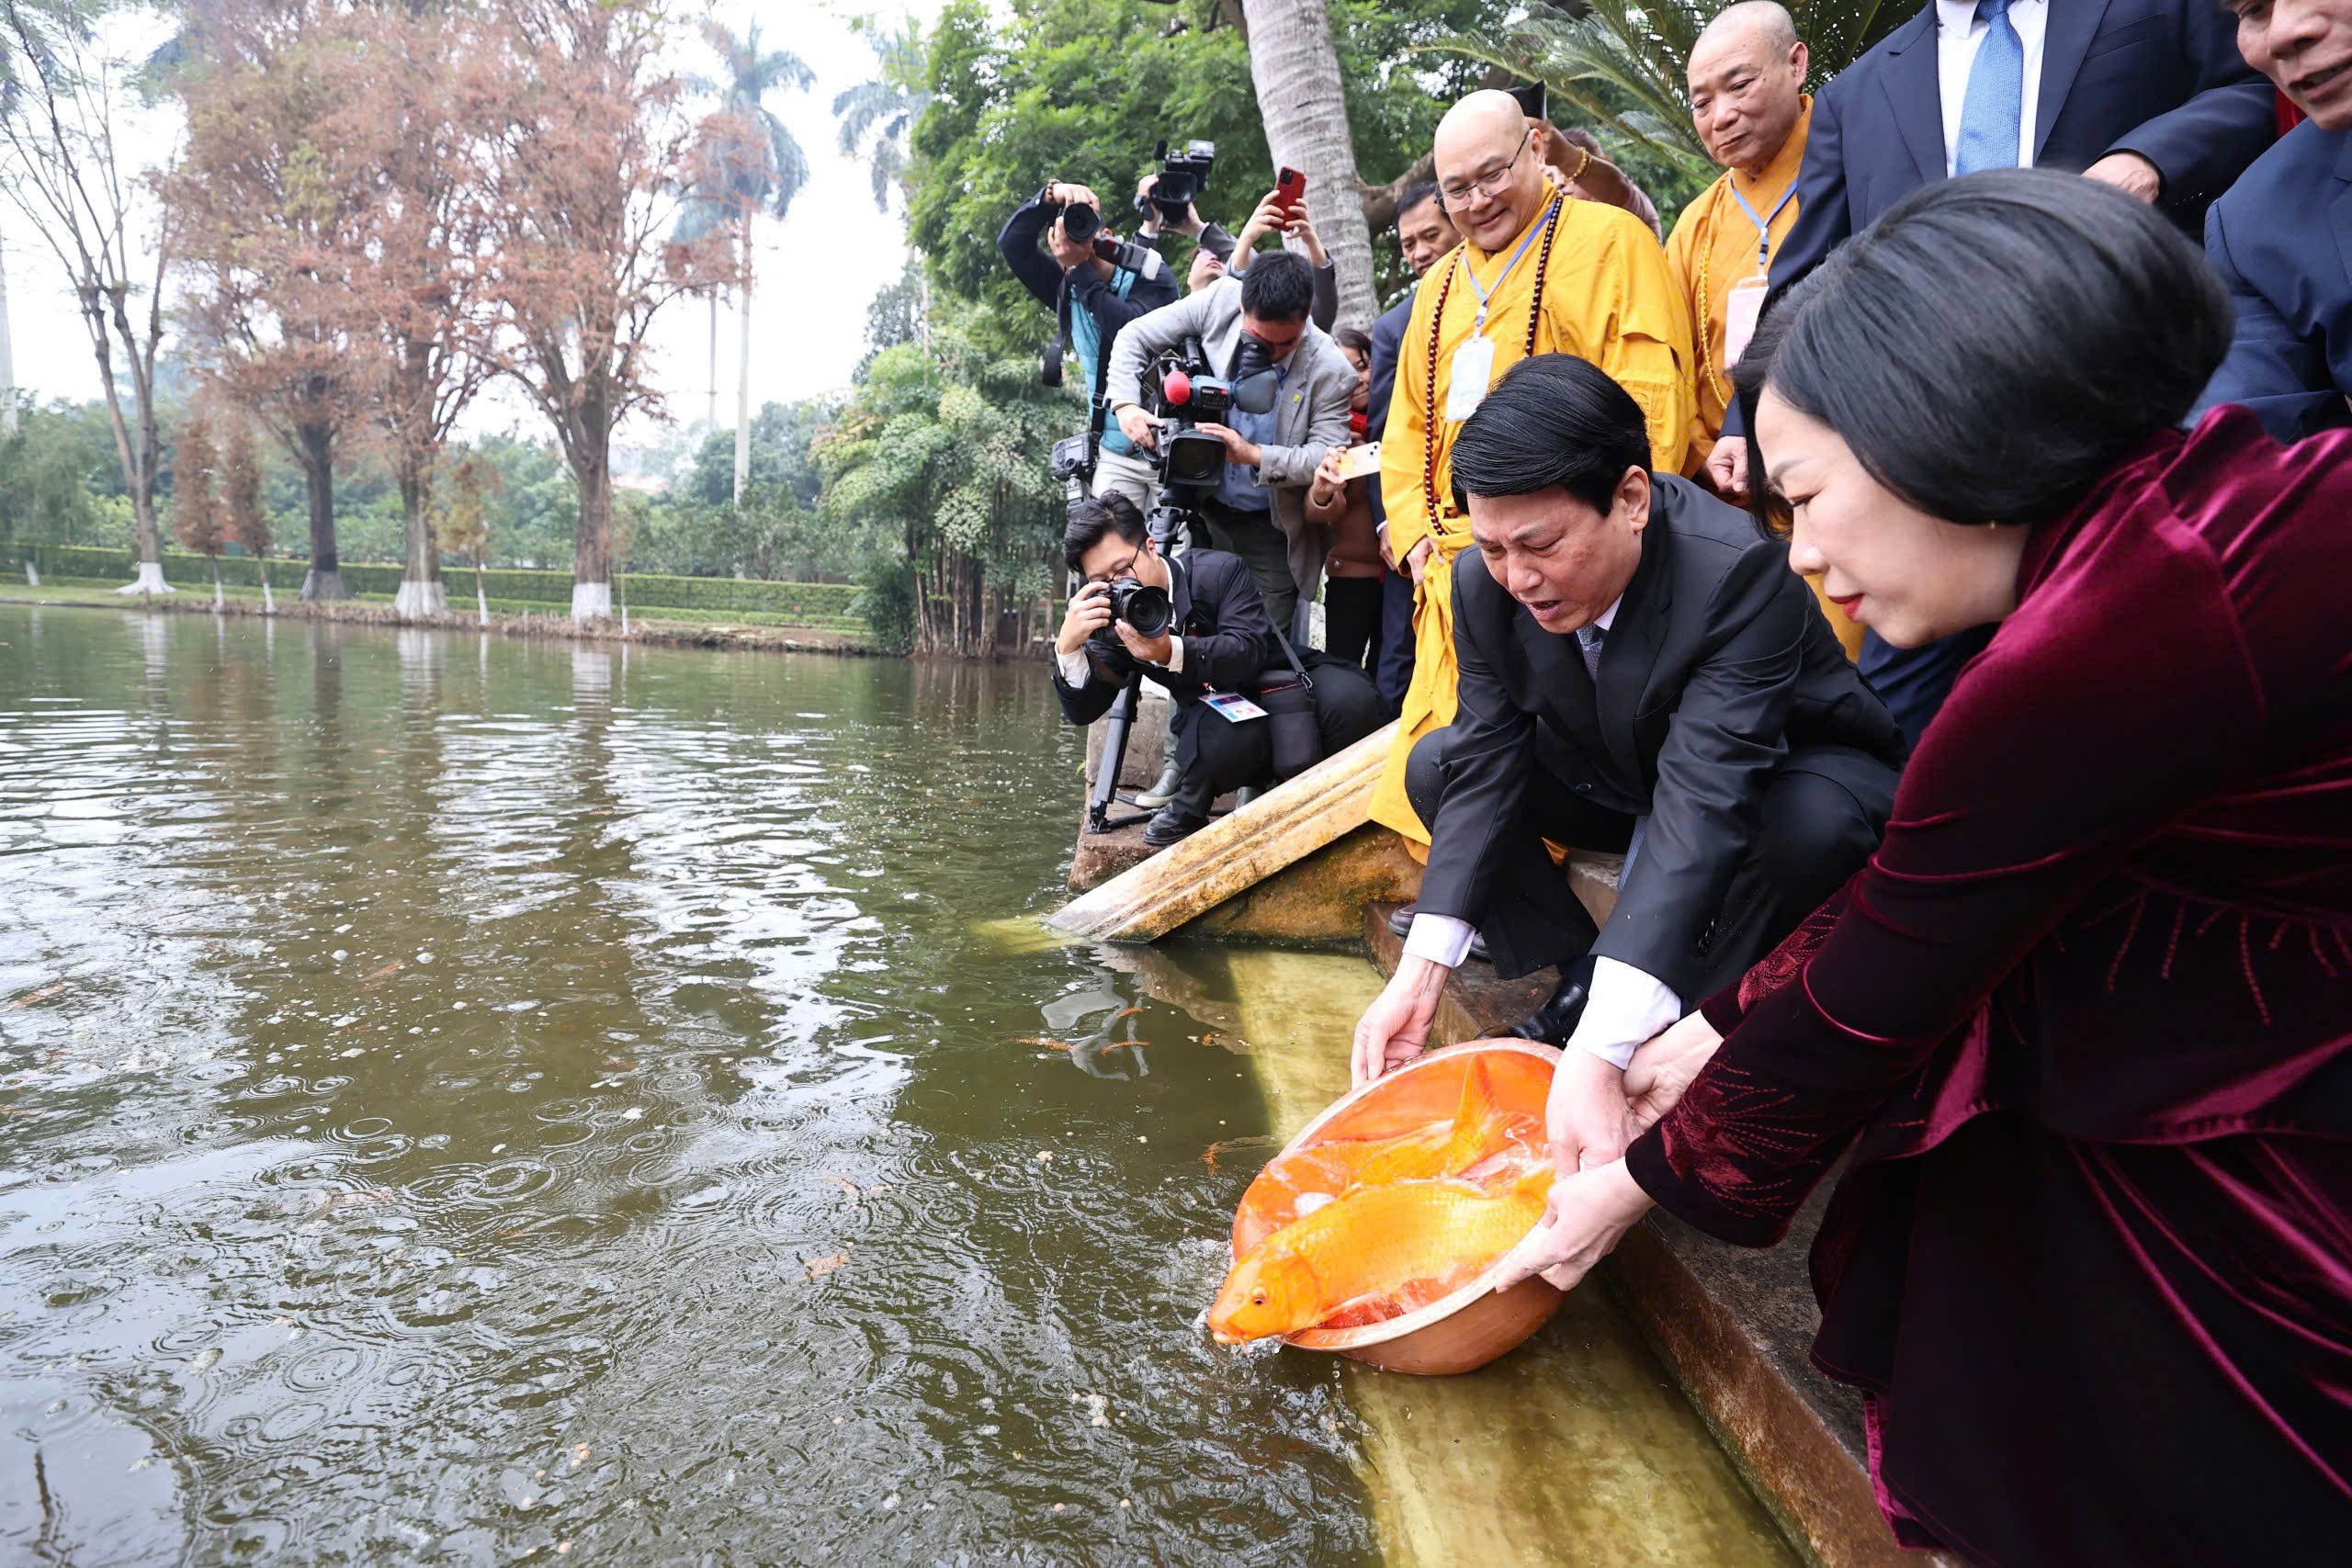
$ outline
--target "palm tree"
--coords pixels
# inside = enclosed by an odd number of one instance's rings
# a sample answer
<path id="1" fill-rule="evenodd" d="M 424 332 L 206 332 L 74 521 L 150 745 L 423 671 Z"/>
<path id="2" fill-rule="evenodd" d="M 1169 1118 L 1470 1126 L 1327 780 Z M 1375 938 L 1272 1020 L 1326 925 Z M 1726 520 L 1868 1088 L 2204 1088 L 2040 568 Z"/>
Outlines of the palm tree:
<path id="1" fill-rule="evenodd" d="M 925 50 L 921 27 L 906 16 L 894 32 L 885 32 L 871 17 L 857 22 L 877 59 L 876 76 L 837 94 L 831 110 L 840 122 L 840 151 L 868 163 L 876 210 L 888 212 L 890 189 L 902 186 L 908 164 L 908 141 L 912 127 L 933 97 L 925 85 Z"/>
<path id="2" fill-rule="evenodd" d="M 748 470 L 750 414 L 748 392 L 752 219 L 763 210 L 781 220 L 809 177 L 807 157 L 787 128 L 763 103 L 768 94 L 780 88 L 805 90 L 814 86 L 814 73 L 790 51 L 764 51 L 756 22 L 741 39 L 722 24 L 706 21 L 703 35 L 722 62 L 723 79 L 695 78 L 692 87 L 720 96 L 720 108 L 704 123 L 696 151 L 696 171 L 677 226 L 676 238 L 690 242 L 728 225 L 737 230 L 743 264 L 739 324 L 741 333 L 734 490 L 739 503 Z M 717 297 L 711 296 L 711 423 L 716 424 Z"/>
<path id="3" fill-rule="evenodd" d="M 1552 94 L 1691 178 L 1708 182 L 1719 174 L 1698 138 L 1689 107 L 1686 64 L 1698 34 L 1722 7 L 1722 0 L 1537 0 L 1515 19 L 1494 31 L 1472 31 L 1446 46 L 1523 77 L 1546 83 Z M 1817 89 L 1894 28 L 1908 12 L 1873 0 L 1785 0 L 1812 58 L 1810 88 Z"/>
<path id="4" fill-rule="evenodd" d="M 1306 205 L 1338 270 L 1340 320 L 1367 326 L 1380 307 L 1374 285 L 1370 229 L 1357 194 L 1362 184 L 1356 169 L 1333 30 L 1327 0 L 1240 0 L 1254 87 L 1270 151 L 1275 164 L 1297 168 L 1309 176 Z"/>

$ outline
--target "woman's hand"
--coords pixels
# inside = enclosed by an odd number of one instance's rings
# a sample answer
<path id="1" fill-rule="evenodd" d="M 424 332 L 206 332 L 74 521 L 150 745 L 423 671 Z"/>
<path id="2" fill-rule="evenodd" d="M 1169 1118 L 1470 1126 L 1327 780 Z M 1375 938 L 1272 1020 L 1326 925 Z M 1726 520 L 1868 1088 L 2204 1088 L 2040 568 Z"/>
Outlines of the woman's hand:
<path id="1" fill-rule="evenodd" d="M 1623 1076 L 1623 1089 L 1629 1102 L 1630 1131 L 1634 1136 L 1645 1131 L 1678 1103 L 1690 1082 L 1713 1057 L 1723 1038 L 1701 1013 L 1695 1011 L 1637 1049 Z"/>
<path id="2" fill-rule="evenodd" d="M 1329 513 L 1337 510 L 1347 483 L 1340 472 L 1344 448 L 1333 447 L 1317 466 L 1310 483 L 1306 498 L 1308 506 L 1319 512 Z"/>
<path id="3" fill-rule="evenodd" d="M 1632 1179 L 1622 1159 L 1557 1180 L 1550 1190 L 1544 1219 L 1499 1262 L 1492 1289 L 1498 1293 L 1536 1274 L 1562 1291 L 1573 1289 L 1600 1259 L 1609 1254 L 1628 1229 L 1651 1207 L 1651 1201 Z"/>
<path id="4" fill-rule="evenodd" d="M 1548 1143 L 1558 1176 L 1563 1178 L 1619 1159 L 1630 1139 L 1624 1071 L 1580 1048 L 1563 1050 L 1554 1074 L 1545 1111 Z"/>

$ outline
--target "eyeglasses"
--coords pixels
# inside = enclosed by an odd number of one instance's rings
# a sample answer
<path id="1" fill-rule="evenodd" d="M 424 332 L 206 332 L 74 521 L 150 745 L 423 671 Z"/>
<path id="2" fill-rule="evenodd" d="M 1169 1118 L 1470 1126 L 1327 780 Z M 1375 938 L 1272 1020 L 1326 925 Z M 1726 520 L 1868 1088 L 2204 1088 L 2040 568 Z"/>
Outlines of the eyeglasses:
<path id="1" fill-rule="evenodd" d="M 1094 582 L 1106 583 L 1133 576 L 1133 568 L 1148 545 L 1148 540 L 1138 545 L 1124 565 L 1110 574 L 1093 579 Z"/>
<path id="2" fill-rule="evenodd" d="M 1490 197 L 1499 194 L 1505 187 L 1509 176 L 1518 161 L 1528 150 L 1529 142 L 1522 141 L 1518 152 L 1501 167 L 1464 184 L 1452 186 L 1440 186 L 1440 196 L 1443 205 L 1450 209 L 1457 209 L 1468 202 L 1476 193 Z"/>

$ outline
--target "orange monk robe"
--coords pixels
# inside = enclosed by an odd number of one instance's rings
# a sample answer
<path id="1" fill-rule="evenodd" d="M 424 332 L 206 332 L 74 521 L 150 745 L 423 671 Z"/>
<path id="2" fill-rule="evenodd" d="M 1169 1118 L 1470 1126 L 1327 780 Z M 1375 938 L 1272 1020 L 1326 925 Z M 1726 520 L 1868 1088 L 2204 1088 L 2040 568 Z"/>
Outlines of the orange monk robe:
<path id="1" fill-rule="evenodd" d="M 1796 220 L 1800 204 L 1792 196 L 1780 206 L 1797 180 L 1808 135 L 1813 101 L 1807 95 L 1792 133 L 1758 178 L 1729 169 L 1684 209 L 1666 244 L 1668 264 L 1697 355 L 1696 400 L 1698 426 L 1692 446 L 1702 458 L 1719 436 L 1732 392 L 1731 367 L 1724 358 L 1728 296 L 1736 284 L 1767 274 L 1758 262 L 1757 225 L 1733 195 L 1735 189 L 1758 215 L 1769 217 L 1770 243 L 1775 253 Z M 1808 579 L 1827 620 L 1851 658 L 1859 652 L 1862 630 L 1825 597 L 1819 577 Z"/>
<path id="2" fill-rule="evenodd" d="M 1430 838 L 1405 797 L 1404 767 L 1413 741 L 1454 716 L 1456 671 L 1450 596 L 1452 562 L 1470 540 L 1468 521 L 1453 508 L 1450 450 L 1461 422 L 1444 420 L 1453 356 L 1472 336 L 1480 301 L 1464 269 L 1491 288 L 1484 335 L 1495 345 L 1490 385 L 1523 356 L 1535 299 L 1541 237 L 1510 266 L 1526 230 L 1495 253 L 1484 252 L 1466 241 L 1431 268 L 1419 284 L 1403 338 L 1388 421 L 1382 437 L 1382 480 L 1391 548 L 1399 562 L 1425 536 L 1433 544 L 1415 597 L 1415 671 L 1404 700 L 1396 744 L 1373 797 L 1372 817 L 1421 845 Z M 1653 469 L 1672 473 L 1684 468 L 1692 430 L 1695 360 L 1663 250 L 1646 225 L 1620 208 L 1569 198 L 1541 209 L 1530 228 L 1558 207 L 1533 352 L 1577 354 L 1610 375 L 1641 405 L 1650 437 Z M 1432 333 L 1437 345 L 1434 386 L 1430 367 Z M 1424 479 L 1434 439 L 1433 485 Z"/>

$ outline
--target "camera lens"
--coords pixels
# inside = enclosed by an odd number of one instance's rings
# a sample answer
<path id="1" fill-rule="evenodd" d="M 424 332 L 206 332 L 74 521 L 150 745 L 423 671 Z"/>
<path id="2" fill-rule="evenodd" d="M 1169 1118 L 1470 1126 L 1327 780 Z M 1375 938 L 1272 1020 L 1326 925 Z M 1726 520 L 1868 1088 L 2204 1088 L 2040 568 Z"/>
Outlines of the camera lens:
<path id="1" fill-rule="evenodd" d="M 1063 209 L 1061 219 L 1065 234 L 1073 242 L 1090 242 L 1101 227 L 1100 214 L 1093 206 L 1083 203 L 1070 203 Z"/>
<path id="2" fill-rule="evenodd" d="M 1123 579 L 1111 585 L 1111 596 L 1114 615 L 1144 637 L 1157 637 L 1167 631 L 1172 620 L 1172 603 L 1165 590 L 1144 584 L 1133 579 Z"/>

